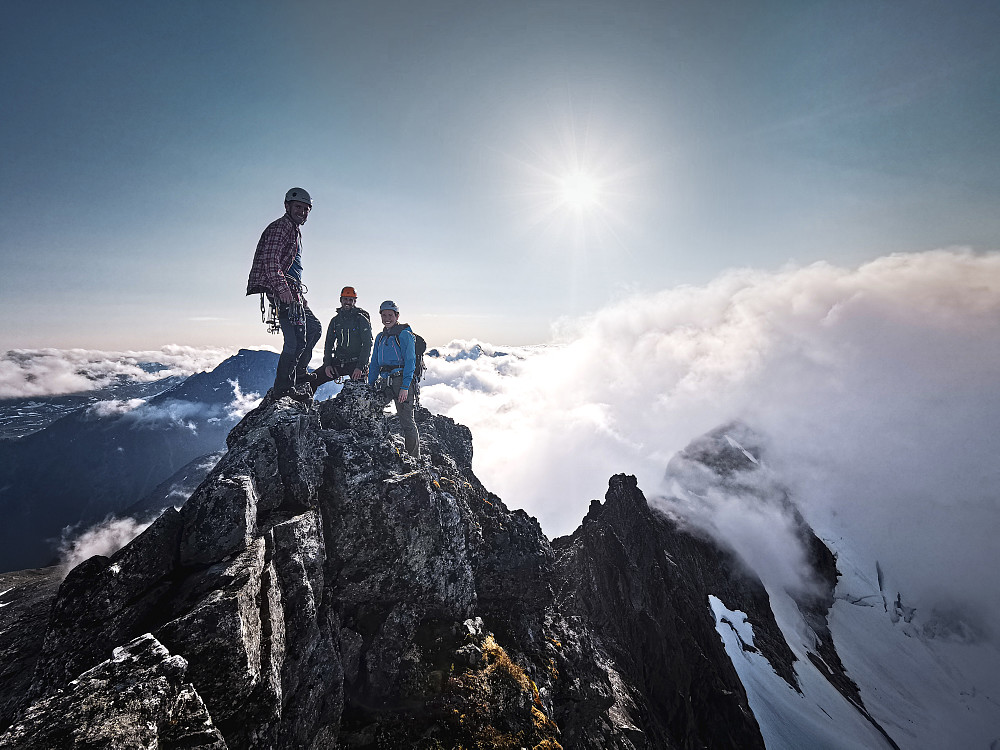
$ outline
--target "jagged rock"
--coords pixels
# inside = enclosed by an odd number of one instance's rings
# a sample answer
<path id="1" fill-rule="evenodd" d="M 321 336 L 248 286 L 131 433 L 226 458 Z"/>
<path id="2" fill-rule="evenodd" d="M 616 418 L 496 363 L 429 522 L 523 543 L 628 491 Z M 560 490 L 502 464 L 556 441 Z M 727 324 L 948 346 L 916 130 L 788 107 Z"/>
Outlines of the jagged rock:
<path id="1" fill-rule="evenodd" d="M 649 508 L 633 477 L 614 476 L 605 503 L 594 502 L 580 529 L 550 545 L 535 520 L 487 491 L 472 472 L 472 436 L 466 427 L 418 408 L 423 460 L 401 452 L 393 421 L 365 385 L 348 381 L 335 399 L 317 404 L 268 397 L 231 431 L 227 452 L 179 512 L 169 508 L 145 533 L 110 558 L 94 557 L 72 570 L 59 589 L 32 680 L 30 713 L 7 699 L 21 726 L 57 711 L 88 674 L 116 668 L 109 656 L 134 639 L 135 660 L 152 648 L 164 664 L 185 665 L 161 701 L 181 735 L 153 721 L 160 747 L 181 747 L 206 720 L 231 748 L 525 747 L 622 748 L 763 747 L 758 728 L 709 612 L 709 593 L 753 619 L 757 646 L 793 686 L 792 656 L 773 620 L 763 587 L 725 552 Z M 153 665 L 134 679 L 157 684 L 165 667 Z M 112 721 L 92 704 L 88 722 Z"/>
<path id="2" fill-rule="evenodd" d="M 170 585 L 169 579 L 174 570 L 182 526 L 181 514 L 169 507 L 149 528 L 110 558 L 95 556 L 74 568 L 63 582 L 53 608 L 41 655 L 36 666 L 31 691 L 32 699 L 43 696 L 60 687 L 84 670 L 107 658 L 113 648 L 148 630 L 147 624 L 157 619 Z"/>
<path id="3" fill-rule="evenodd" d="M 30 706 L 21 719 L 0 737 L 0 748 L 29 750 L 73 747 L 172 750 L 186 748 L 204 750 L 224 750 L 228 745 L 214 725 L 197 692 L 185 678 L 188 663 L 180 656 L 173 656 L 149 633 L 115 650 L 111 658 L 94 667 L 48 697 Z"/>
<path id="4" fill-rule="evenodd" d="M 763 740 L 740 681 L 715 631 L 707 600 L 711 592 L 732 602 L 734 607 L 769 613 L 766 594 L 759 582 L 749 578 L 732 579 L 736 567 L 718 547 L 679 530 L 668 518 L 650 509 L 633 476 L 618 475 L 611 480 L 605 504 L 593 503 L 581 527 L 570 537 L 558 540 L 561 610 L 577 614 L 592 626 L 600 649 L 611 657 L 613 702 L 622 734 L 634 736 L 639 747 L 707 747 L 763 748 Z M 556 720 L 569 731 L 594 732 L 596 728 L 577 727 L 556 713 Z M 789 664 L 794 659 L 789 651 L 782 659 Z M 635 730 L 626 730 L 626 726 L 642 730 L 642 740 Z M 567 671 L 574 671 L 574 663 L 568 660 Z M 768 625 L 777 632 L 772 615 Z"/>
<path id="5" fill-rule="evenodd" d="M 187 674 L 222 734 L 233 747 L 331 747 L 343 736 L 413 737 L 415 733 L 465 737 L 441 702 L 455 651 L 468 645 L 456 626 L 479 612 L 495 616 L 505 632 L 519 631 L 532 617 L 540 629 L 545 598 L 527 601 L 545 590 L 543 566 L 553 556 L 537 524 L 522 512 L 510 513 L 471 473 L 471 435 L 443 417 L 441 435 L 434 429 L 438 419 L 421 410 L 428 446 L 451 446 L 463 461 L 461 466 L 442 448 L 428 451 L 433 462 L 418 465 L 397 450 L 378 405 L 366 387 L 348 384 L 338 399 L 312 407 L 289 399 L 267 400 L 230 433 L 228 452 L 179 512 L 170 509 L 141 536 L 110 558 L 92 558 L 71 572 L 61 586 L 32 684 L 32 695 L 45 701 L 141 632 L 150 632 L 189 663 Z M 533 698 L 521 696 L 501 719 L 522 733 L 532 726 Z"/>

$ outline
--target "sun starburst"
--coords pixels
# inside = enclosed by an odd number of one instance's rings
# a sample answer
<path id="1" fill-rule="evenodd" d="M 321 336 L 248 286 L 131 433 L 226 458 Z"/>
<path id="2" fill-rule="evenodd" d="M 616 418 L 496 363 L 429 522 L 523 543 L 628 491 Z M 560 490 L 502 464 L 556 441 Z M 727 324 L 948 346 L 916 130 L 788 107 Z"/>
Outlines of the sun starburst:
<path id="1" fill-rule="evenodd" d="M 559 195 L 562 202 L 567 208 L 577 212 L 584 212 L 599 205 L 601 196 L 601 184 L 598 179 L 583 171 L 577 171 L 559 180 Z"/>

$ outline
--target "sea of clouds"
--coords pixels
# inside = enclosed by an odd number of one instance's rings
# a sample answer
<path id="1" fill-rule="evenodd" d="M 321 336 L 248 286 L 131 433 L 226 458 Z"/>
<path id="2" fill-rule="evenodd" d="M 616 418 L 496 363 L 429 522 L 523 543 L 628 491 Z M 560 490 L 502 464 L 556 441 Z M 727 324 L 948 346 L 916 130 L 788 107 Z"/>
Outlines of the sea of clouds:
<path id="1" fill-rule="evenodd" d="M 0 399 L 48 396 L 90 391 L 113 385 L 123 379 L 134 382 L 148 382 L 171 376 L 188 376 L 214 367 L 225 358 L 236 353 L 237 349 L 215 348 L 204 348 L 170 345 L 157 350 L 117 352 L 77 349 L 16 349 L 5 352 L 0 358 Z M 157 363 L 163 367 L 152 372 L 142 364 Z"/>
<path id="2" fill-rule="evenodd" d="M 552 537 L 569 533 L 578 525 L 591 498 L 602 498 L 612 473 L 635 473 L 648 498 L 676 507 L 663 474 L 670 457 L 698 435 L 737 418 L 767 439 L 769 468 L 788 485 L 803 514 L 820 535 L 889 570 L 905 598 L 973 609 L 1000 619 L 1000 582 L 995 563 L 1000 515 L 1000 254 L 955 249 L 884 257 L 854 269 L 824 263 L 772 272 L 736 269 L 703 286 L 682 287 L 625 298 L 584 319 L 562 322 L 553 347 L 498 348 L 477 342 L 453 342 L 431 361 L 421 403 L 472 428 L 477 475 L 510 506 L 526 508 Z M 755 568 L 769 570 L 776 581 L 791 582 L 802 562 L 789 525 L 763 514 L 760 506 L 733 499 L 692 513 L 692 523 L 741 535 L 741 551 Z"/>

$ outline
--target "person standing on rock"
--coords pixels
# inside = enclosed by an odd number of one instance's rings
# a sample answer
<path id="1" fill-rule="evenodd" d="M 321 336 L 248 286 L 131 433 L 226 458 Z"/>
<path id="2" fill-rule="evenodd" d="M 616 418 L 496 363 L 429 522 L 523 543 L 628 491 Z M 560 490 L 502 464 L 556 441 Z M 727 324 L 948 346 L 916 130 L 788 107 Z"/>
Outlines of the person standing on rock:
<path id="1" fill-rule="evenodd" d="M 387 382 L 387 390 L 393 401 L 402 429 L 406 451 L 412 456 L 420 457 L 419 435 L 414 416 L 414 401 L 411 397 L 416 366 L 415 337 L 408 324 L 399 324 L 399 308 L 392 300 L 385 300 L 380 307 L 380 315 L 384 328 L 375 339 L 368 376 L 368 385 L 374 385 L 380 380 Z"/>
<path id="2" fill-rule="evenodd" d="M 347 286 L 342 289 L 340 298 L 341 306 L 328 326 L 324 352 L 324 367 L 317 384 L 321 384 L 337 377 L 347 376 L 356 381 L 363 379 L 371 355 L 373 339 L 369 313 L 357 306 L 357 295 L 353 287 Z"/>
<path id="3" fill-rule="evenodd" d="M 301 188 L 291 188 L 285 195 L 285 215 L 265 227 L 258 243 L 248 281 L 247 295 L 261 294 L 261 310 L 264 315 L 263 296 L 267 297 L 271 306 L 271 319 L 269 323 L 273 333 L 280 329 L 283 336 L 283 345 L 277 368 L 272 394 L 277 397 L 285 394 L 297 385 L 312 385 L 316 378 L 306 370 L 314 349 L 321 336 L 322 327 L 319 321 L 309 308 L 304 296 L 306 288 L 302 282 L 302 239 L 300 227 L 305 223 L 312 208 L 312 201 L 308 192 Z"/>

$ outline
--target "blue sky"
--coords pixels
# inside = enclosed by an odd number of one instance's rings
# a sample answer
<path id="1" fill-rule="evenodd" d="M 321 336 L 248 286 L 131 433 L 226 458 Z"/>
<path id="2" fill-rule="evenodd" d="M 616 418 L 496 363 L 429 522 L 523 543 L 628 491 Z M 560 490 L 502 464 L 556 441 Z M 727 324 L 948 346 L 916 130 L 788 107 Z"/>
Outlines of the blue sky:
<path id="1" fill-rule="evenodd" d="M 545 342 L 554 321 L 595 311 L 628 294 L 708 282 L 734 266 L 771 270 L 823 260 L 849 268 L 886 254 L 960 245 L 983 251 L 1000 250 L 1000 44 L 1000 3 L 796 2 L 213 3 L 41 2 L 7 7 L 0 37 L 0 144 L 0 258 L 5 315 L 0 347 L 153 348 L 173 343 L 202 346 L 276 345 L 260 324 L 255 299 L 243 297 L 252 252 L 263 226 L 281 214 L 284 190 L 300 184 L 314 195 L 315 209 L 303 230 L 310 304 L 326 322 L 342 285 L 353 284 L 368 310 L 391 297 L 432 344 L 473 337 L 507 345 Z M 588 206 L 566 205 L 566 180 L 582 173 L 596 192 Z"/>

